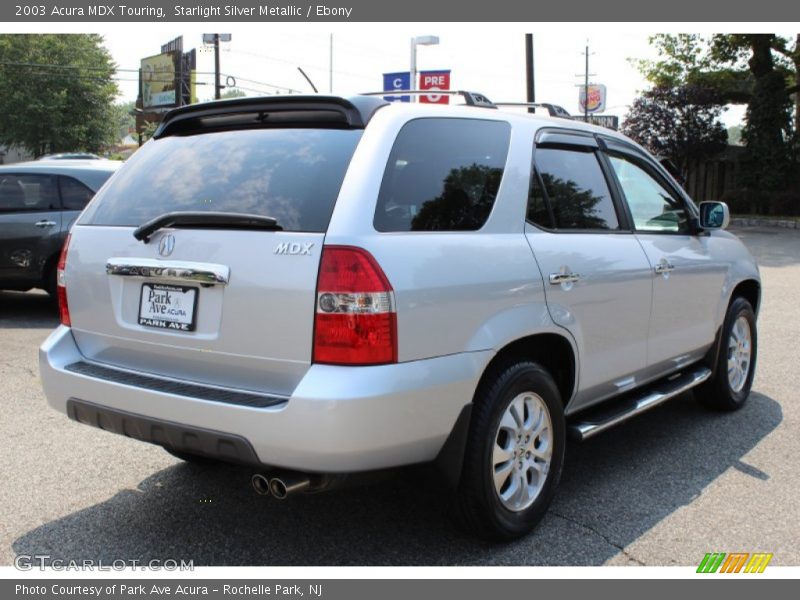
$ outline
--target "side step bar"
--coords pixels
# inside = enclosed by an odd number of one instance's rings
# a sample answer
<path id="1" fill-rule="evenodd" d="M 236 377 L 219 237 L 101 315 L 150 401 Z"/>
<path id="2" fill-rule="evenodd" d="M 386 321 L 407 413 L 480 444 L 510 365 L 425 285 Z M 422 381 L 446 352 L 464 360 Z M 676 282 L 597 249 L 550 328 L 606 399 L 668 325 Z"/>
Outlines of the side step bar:
<path id="1" fill-rule="evenodd" d="M 599 408 L 577 416 L 576 421 L 568 425 L 568 431 L 571 436 L 583 441 L 628 419 L 644 412 L 706 381 L 712 374 L 711 370 L 704 366 L 697 366 L 692 369 L 678 373 L 665 380 L 661 380 L 639 391 L 634 391 L 621 400 Z"/>

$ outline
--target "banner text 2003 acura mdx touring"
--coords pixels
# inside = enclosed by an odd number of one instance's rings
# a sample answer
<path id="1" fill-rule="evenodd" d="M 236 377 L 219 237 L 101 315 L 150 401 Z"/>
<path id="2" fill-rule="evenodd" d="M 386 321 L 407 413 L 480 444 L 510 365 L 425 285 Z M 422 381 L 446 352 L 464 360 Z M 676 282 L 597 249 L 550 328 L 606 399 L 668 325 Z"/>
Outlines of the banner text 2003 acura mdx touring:
<path id="1" fill-rule="evenodd" d="M 435 461 L 454 488 L 455 514 L 472 530 L 493 538 L 511 538 L 528 532 L 544 514 L 559 482 L 567 434 L 583 439 L 697 385 L 696 396 L 714 409 L 736 409 L 746 401 L 754 374 L 760 282 L 756 263 L 738 239 L 725 231 L 728 207 L 711 201 L 697 207 L 653 157 L 617 133 L 568 120 L 498 110 L 485 106 L 390 104 L 377 97 L 293 96 L 234 100 L 180 108 L 169 113 L 154 135 L 115 175 L 81 215 L 63 251 L 58 274 L 62 324 L 43 344 L 40 354 L 42 378 L 49 404 L 78 421 L 159 445 L 185 460 L 210 458 L 254 465 L 256 489 L 277 496 L 327 487 L 346 474 Z"/>

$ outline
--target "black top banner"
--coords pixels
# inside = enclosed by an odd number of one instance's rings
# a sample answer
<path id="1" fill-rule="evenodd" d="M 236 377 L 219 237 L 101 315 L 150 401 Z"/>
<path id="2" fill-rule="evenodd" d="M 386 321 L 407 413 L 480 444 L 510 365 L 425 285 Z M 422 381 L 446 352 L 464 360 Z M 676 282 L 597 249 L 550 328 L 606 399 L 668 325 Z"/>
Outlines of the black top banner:
<path id="1" fill-rule="evenodd" d="M 328 2 L 233 0 L 155 0 L 148 2 L 96 3 L 83 0 L 42 0 L 30 2 L 13 2 L 0 4 L 0 19 L 4 22 L 36 23 L 57 22 L 299 22 L 307 21 L 338 22 L 626 22 L 632 21 L 742 23 L 769 22 L 788 22 L 800 20 L 800 3 L 784 0 L 760 0 L 756 4 L 750 0 L 672 0 L 668 2 L 645 2 L 641 0 L 572 0 L 568 2 L 497 0 L 487 3 L 453 1 L 408 0 L 385 2 L 374 0 L 332 0 Z"/>

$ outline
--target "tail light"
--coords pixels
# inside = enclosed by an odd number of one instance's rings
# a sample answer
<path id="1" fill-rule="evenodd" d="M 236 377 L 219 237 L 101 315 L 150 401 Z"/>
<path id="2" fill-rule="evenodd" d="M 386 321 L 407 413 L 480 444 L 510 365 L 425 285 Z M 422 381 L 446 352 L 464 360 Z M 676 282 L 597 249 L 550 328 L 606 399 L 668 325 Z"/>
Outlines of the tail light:
<path id="1" fill-rule="evenodd" d="M 69 243 L 72 235 L 68 234 L 61 251 L 57 266 L 57 295 L 61 325 L 71 326 L 71 322 L 67 298 L 65 280 L 65 270 Z"/>
<path id="2" fill-rule="evenodd" d="M 314 362 L 341 365 L 373 365 L 397 362 L 397 326 L 393 289 L 379 265 L 368 252 L 360 248 L 345 246 L 323 246 L 317 289 L 313 358 Z"/>

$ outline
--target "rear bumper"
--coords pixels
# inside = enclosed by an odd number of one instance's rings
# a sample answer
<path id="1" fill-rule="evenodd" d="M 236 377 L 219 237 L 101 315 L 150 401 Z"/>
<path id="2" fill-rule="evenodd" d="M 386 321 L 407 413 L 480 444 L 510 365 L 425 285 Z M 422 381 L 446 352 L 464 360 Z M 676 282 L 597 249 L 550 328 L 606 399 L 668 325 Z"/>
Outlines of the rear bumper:
<path id="1" fill-rule="evenodd" d="M 213 435 L 205 440 L 202 453 L 250 463 L 315 472 L 355 472 L 434 460 L 452 429 L 463 406 L 471 402 L 478 380 L 493 352 L 473 352 L 404 363 L 372 367 L 312 366 L 287 401 L 273 406 L 257 407 L 194 398 L 161 390 L 97 378 L 65 368 L 83 359 L 68 327 L 58 327 L 40 347 L 40 372 L 49 405 L 77 420 L 132 437 L 187 450 L 179 444 L 199 443 L 197 436 Z M 253 449 L 243 453 L 240 458 L 214 448 L 229 448 L 231 438 Z M 170 429 L 170 437 L 159 437 L 159 427 Z M 75 406 L 83 406 L 83 419 Z"/>

